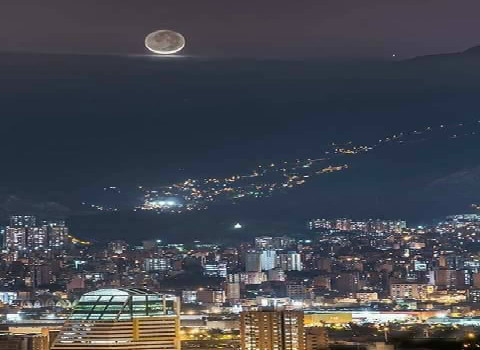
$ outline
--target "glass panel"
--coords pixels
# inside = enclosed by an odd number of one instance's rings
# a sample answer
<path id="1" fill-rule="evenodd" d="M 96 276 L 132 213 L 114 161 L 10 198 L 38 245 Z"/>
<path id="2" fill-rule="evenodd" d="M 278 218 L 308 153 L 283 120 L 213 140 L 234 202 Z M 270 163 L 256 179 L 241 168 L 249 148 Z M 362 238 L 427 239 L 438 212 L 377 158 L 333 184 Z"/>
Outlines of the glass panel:
<path id="1" fill-rule="evenodd" d="M 99 296 L 92 296 L 84 295 L 80 300 L 80 302 L 96 302 L 99 298 Z"/>
<path id="2" fill-rule="evenodd" d="M 128 300 L 128 296 L 114 296 L 112 300 L 112 302 L 119 302 L 123 303 L 127 301 Z"/>
<path id="3" fill-rule="evenodd" d="M 110 296 L 101 296 L 99 300 L 101 302 L 108 302 L 113 298 Z"/>

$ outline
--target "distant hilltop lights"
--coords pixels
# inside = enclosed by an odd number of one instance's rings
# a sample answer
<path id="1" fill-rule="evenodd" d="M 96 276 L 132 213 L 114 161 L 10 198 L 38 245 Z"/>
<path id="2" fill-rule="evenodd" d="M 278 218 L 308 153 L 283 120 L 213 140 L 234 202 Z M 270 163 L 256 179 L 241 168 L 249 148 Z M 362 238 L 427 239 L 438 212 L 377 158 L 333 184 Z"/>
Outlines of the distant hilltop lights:
<path id="1" fill-rule="evenodd" d="M 192 211 L 208 209 L 212 203 L 226 203 L 235 204 L 245 199 L 266 198 L 278 193 L 284 193 L 289 190 L 303 185 L 317 177 L 349 170 L 351 157 L 355 157 L 394 145 L 408 144 L 419 145 L 424 141 L 436 138 L 455 140 L 463 137 L 480 135 L 480 120 L 475 122 L 432 125 L 423 128 L 405 132 L 401 132 L 379 139 L 368 145 L 354 145 L 352 141 L 341 142 L 331 142 L 314 158 L 286 160 L 259 165 L 249 171 L 225 177 L 208 177 L 195 179 L 191 178 L 164 186 L 152 187 L 138 186 L 137 190 L 143 198 L 142 204 L 133 210 L 152 211 L 159 213 L 182 213 Z M 119 207 L 108 205 L 83 202 L 84 205 L 99 211 L 117 211 Z M 109 190 L 120 193 L 120 189 L 116 187 L 108 187 Z"/>
<path id="2" fill-rule="evenodd" d="M 148 196 L 149 200 L 145 201 L 143 205 L 139 209 L 146 210 L 151 210 L 163 212 L 175 212 L 182 211 L 184 206 L 182 202 L 178 198 L 174 197 L 166 197 L 158 196 L 158 192 L 152 191 Z"/>

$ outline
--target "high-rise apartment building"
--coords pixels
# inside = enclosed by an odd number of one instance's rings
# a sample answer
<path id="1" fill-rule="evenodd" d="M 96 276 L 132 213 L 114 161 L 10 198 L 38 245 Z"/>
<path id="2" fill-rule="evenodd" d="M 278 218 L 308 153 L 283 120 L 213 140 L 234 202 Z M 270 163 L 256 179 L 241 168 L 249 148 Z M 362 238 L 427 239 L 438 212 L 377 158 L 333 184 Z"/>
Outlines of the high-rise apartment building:
<path id="1" fill-rule="evenodd" d="M 47 224 L 48 230 L 48 237 L 49 247 L 53 249 L 63 249 L 68 242 L 69 234 L 69 230 L 65 223 L 61 221 L 56 222 L 51 222 Z"/>
<path id="2" fill-rule="evenodd" d="M 48 246 L 48 230 L 47 226 L 41 226 L 39 227 L 31 227 L 27 228 L 27 248 L 34 249 L 47 248 Z"/>
<path id="3" fill-rule="evenodd" d="M 144 262 L 144 265 L 145 271 L 149 272 L 156 271 L 167 271 L 171 269 L 171 263 L 170 258 L 146 258 Z"/>
<path id="4" fill-rule="evenodd" d="M 52 350 L 110 350 L 114 349 L 131 350 L 141 349 L 156 350 L 180 350 L 179 325 L 179 304 L 175 296 L 158 294 L 141 289 L 127 288 L 119 288 L 117 289 L 103 289 L 87 293 L 83 295 L 52 346 Z"/>
<path id="5" fill-rule="evenodd" d="M 13 215 L 11 216 L 10 217 L 10 227 L 35 227 L 37 221 L 35 216 L 27 215 Z"/>
<path id="6" fill-rule="evenodd" d="M 18 251 L 26 249 L 27 245 L 27 232 L 28 228 L 24 227 L 12 227 L 8 226 L 5 230 L 4 243 L 4 247 L 10 250 L 16 250 Z"/>
<path id="7" fill-rule="evenodd" d="M 299 311 L 248 311 L 241 314 L 241 344 L 242 350 L 304 350 L 304 325 L 303 312 Z"/>
<path id="8" fill-rule="evenodd" d="M 265 250 L 261 252 L 261 270 L 266 271 L 274 269 L 276 266 L 276 251 L 274 250 Z"/>
<path id="9" fill-rule="evenodd" d="M 260 272 L 261 270 L 261 252 L 255 251 L 250 251 L 246 253 L 245 258 L 245 271 L 250 272 Z"/>
<path id="10" fill-rule="evenodd" d="M 299 271 L 303 270 L 303 266 L 300 254 L 294 251 L 291 251 L 291 252 L 279 254 L 278 257 L 278 263 L 277 265 L 286 271 Z"/>
<path id="11" fill-rule="evenodd" d="M 4 237 L 4 247 L 12 251 L 32 250 L 43 249 L 60 249 L 64 248 L 68 241 L 69 237 L 68 227 L 65 226 L 65 222 L 62 220 L 41 222 L 37 227 L 37 221 L 35 216 L 22 216 L 18 215 L 10 217 L 10 225 L 5 228 Z"/>

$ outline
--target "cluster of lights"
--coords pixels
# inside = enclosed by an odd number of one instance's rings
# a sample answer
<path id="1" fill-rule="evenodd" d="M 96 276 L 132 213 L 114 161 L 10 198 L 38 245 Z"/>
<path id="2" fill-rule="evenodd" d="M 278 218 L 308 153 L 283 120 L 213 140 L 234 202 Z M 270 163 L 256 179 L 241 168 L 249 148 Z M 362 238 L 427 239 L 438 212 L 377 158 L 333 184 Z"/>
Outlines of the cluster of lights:
<path id="1" fill-rule="evenodd" d="M 264 166 L 260 165 L 250 173 L 243 175 L 236 175 L 226 178 L 189 179 L 185 181 L 153 190 L 144 190 L 144 204 L 138 209 L 147 210 L 158 210 L 162 211 L 173 208 L 177 211 L 182 211 L 206 209 L 209 203 L 216 201 L 224 201 L 235 202 L 240 199 L 247 198 L 261 198 L 271 196 L 276 190 L 293 188 L 305 184 L 310 177 L 340 171 L 347 169 L 349 165 L 325 165 L 326 159 L 308 160 L 298 160 L 292 163 L 286 162 Z M 180 198 L 186 205 L 179 205 L 175 202 L 157 199 L 165 197 Z"/>
<path id="2" fill-rule="evenodd" d="M 480 120 L 473 123 L 442 124 L 408 132 L 401 132 L 378 140 L 370 145 L 353 145 L 352 140 L 345 143 L 331 143 L 327 149 L 323 151 L 323 157 L 315 159 L 297 159 L 293 161 L 284 161 L 258 166 L 248 173 L 229 176 L 225 178 L 217 178 L 213 177 L 197 179 L 191 179 L 165 186 L 150 189 L 143 186 L 137 187 L 143 193 L 143 203 L 134 210 L 148 210 L 160 212 L 182 213 L 187 211 L 207 209 L 211 203 L 221 201 L 235 203 L 239 200 L 249 198 L 258 198 L 269 197 L 274 193 L 287 189 L 291 189 L 303 185 L 316 176 L 345 170 L 349 168 L 347 158 L 363 154 L 392 143 L 399 144 L 419 141 L 437 136 L 452 138 L 475 135 L 479 134 Z M 117 211 L 117 209 L 93 204 L 89 204 L 92 208 L 102 211 Z M 121 192 L 117 187 L 109 187 L 105 189 Z M 173 200 L 163 198 L 175 198 Z"/>

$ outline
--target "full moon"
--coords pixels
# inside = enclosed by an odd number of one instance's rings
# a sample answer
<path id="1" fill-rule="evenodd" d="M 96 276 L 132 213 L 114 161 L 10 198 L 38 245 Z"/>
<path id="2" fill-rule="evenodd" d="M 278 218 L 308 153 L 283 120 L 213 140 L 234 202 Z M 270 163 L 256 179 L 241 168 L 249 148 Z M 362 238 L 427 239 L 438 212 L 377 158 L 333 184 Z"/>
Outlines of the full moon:
<path id="1" fill-rule="evenodd" d="M 145 39 L 145 44 L 146 48 L 155 53 L 165 55 L 177 53 L 183 49 L 185 45 L 185 38 L 180 34 L 176 32 L 169 30 L 158 30 L 147 35 Z"/>

